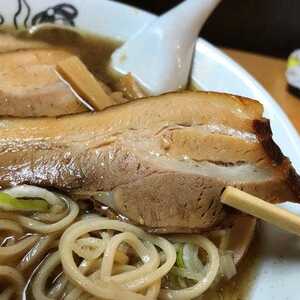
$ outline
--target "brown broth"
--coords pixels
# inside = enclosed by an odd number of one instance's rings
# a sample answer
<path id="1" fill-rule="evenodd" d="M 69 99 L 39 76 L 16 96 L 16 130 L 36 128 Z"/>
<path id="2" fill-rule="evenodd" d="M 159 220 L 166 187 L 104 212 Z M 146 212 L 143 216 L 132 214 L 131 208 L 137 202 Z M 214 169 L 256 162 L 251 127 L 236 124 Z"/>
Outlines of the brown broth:
<path id="1" fill-rule="evenodd" d="M 14 36 L 19 44 L 16 43 L 17 50 L 27 48 L 44 48 L 53 47 L 63 49 L 79 56 L 93 74 L 99 79 L 110 85 L 113 83 L 113 78 L 108 70 L 109 59 L 113 51 L 121 45 L 121 43 L 113 39 L 105 38 L 79 31 L 78 32 L 65 30 L 58 28 L 45 29 L 32 35 L 24 30 L 16 32 L 16 31 L 10 28 L 6 28 L 0 31 L 0 38 L 7 35 L 7 33 Z M 0 44 L 0 53 L 5 51 L 1 51 L 1 41 Z"/>

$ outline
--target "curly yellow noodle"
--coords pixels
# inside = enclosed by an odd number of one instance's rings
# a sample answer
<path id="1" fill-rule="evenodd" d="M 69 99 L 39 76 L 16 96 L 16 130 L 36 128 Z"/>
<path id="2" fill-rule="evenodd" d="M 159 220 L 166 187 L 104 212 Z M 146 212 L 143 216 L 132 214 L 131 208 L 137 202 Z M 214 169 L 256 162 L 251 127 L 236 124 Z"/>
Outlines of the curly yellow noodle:
<path id="1" fill-rule="evenodd" d="M 22 185 L 4 191 L 15 197 L 30 197 L 46 199 L 50 207 L 46 213 L 34 213 L 28 216 L 21 213 L 0 212 L 0 231 L 12 233 L 15 237 L 7 239 L 0 248 L 0 263 L 8 259 L 14 267 L 0 265 L 0 277 L 4 277 L 8 283 L 7 287 L 0 293 L 0 299 L 13 299 L 16 291 L 20 293 L 24 289 L 25 283 L 22 273 L 26 274 L 37 266 L 46 254 L 50 252 L 32 276 L 31 284 L 26 284 L 31 290 L 34 299 L 41 300 L 63 299 L 68 300 L 80 300 L 105 299 L 117 300 L 121 299 L 140 300 L 187 300 L 194 299 L 202 295 L 212 284 L 219 273 L 220 265 L 220 258 L 218 249 L 210 240 L 203 236 L 195 235 L 173 235 L 166 238 L 148 234 L 138 227 L 124 222 L 108 219 L 95 214 L 79 215 L 79 205 L 69 198 L 46 190 L 42 188 Z M 176 263 L 176 248 L 179 243 L 192 243 L 207 252 L 208 261 L 198 282 L 191 286 L 177 290 L 162 288 L 162 282 Z M 24 236 L 21 240 L 20 237 L 29 232 L 35 234 Z M 47 283 L 55 277 L 50 287 Z M 57 273 L 62 266 L 62 271 Z"/>
<path id="2" fill-rule="evenodd" d="M 72 246 L 79 237 L 89 232 L 99 230 L 110 230 L 108 229 L 124 232 L 130 232 L 134 234 L 139 238 L 151 242 L 166 252 L 166 262 L 152 273 L 154 275 L 147 278 L 152 280 L 149 284 L 149 286 L 167 274 L 174 264 L 176 259 L 176 253 L 173 245 L 163 238 L 155 237 L 148 235 L 141 229 L 136 226 L 117 221 L 92 218 L 81 221 L 74 224 L 65 231 L 60 241 L 59 248 L 62 263 L 64 271 L 69 278 L 79 286 L 83 288 L 88 293 L 97 297 L 108 299 L 131 299 L 133 300 L 152 299 L 148 296 L 146 296 L 132 292 L 118 284 L 117 284 L 112 281 L 107 281 L 97 280 L 97 283 L 92 282 L 90 279 L 81 274 L 76 265 L 73 256 Z M 139 283 L 133 282 L 132 287 Z"/>
<path id="3" fill-rule="evenodd" d="M 36 243 L 40 237 L 39 235 L 33 235 L 25 238 L 19 241 L 12 245 L 8 246 L 4 246 L 0 247 L 0 261 L 3 261 L 4 259 L 8 259 L 11 257 L 16 258 L 14 257 L 19 257 L 22 255 Z"/>

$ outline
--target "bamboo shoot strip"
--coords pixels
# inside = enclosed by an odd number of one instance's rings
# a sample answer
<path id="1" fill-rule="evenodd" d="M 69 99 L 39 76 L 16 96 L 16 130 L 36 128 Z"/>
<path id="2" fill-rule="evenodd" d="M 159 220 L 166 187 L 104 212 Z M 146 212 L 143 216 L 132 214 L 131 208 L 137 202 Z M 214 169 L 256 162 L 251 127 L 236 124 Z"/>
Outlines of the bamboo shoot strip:
<path id="1" fill-rule="evenodd" d="M 274 225 L 289 232 L 296 234 L 300 236 L 300 216 L 292 213 L 273 204 L 267 202 L 257 197 L 251 195 L 238 189 L 231 187 L 227 187 L 223 193 L 221 197 L 221 202 L 265 221 Z"/>
<path id="2" fill-rule="evenodd" d="M 59 62 L 57 66 L 57 70 L 62 76 L 82 98 L 90 104 L 95 110 L 100 111 L 108 107 L 116 104 L 113 99 L 113 98 L 106 94 L 104 90 L 97 80 L 80 59 L 76 56 L 73 56 Z"/>

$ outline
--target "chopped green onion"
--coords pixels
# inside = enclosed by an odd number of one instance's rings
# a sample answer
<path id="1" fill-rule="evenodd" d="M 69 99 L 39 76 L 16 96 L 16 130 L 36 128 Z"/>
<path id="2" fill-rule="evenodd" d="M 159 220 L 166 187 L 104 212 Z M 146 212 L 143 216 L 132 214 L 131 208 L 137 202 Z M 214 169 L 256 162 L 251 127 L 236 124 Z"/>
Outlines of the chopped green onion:
<path id="1" fill-rule="evenodd" d="M 0 192 L 0 210 L 10 211 L 14 211 L 35 212 L 45 212 L 49 210 L 48 202 L 44 200 L 40 199 L 23 199 L 15 198 L 6 193 L 2 192 Z"/>
<path id="2" fill-rule="evenodd" d="M 183 268 L 185 267 L 183 257 L 183 244 L 180 244 L 176 252 L 176 264 L 179 268 Z"/>
<path id="3" fill-rule="evenodd" d="M 186 269 L 192 272 L 197 273 L 203 272 L 203 269 L 204 267 L 198 255 L 198 246 L 195 245 L 190 243 L 186 243 L 183 247 L 183 259 L 184 265 Z"/>
<path id="4" fill-rule="evenodd" d="M 173 285 L 177 280 L 177 285 L 182 288 L 188 287 L 185 281 L 186 279 L 196 281 L 201 281 L 204 276 L 204 267 L 198 255 L 198 248 L 196 245 L 189 243 L 177 243 L 174 244 L 176 251 L 176 266 L 173 266 L 169 274 Z"/>
<path id="5" fill-rule="evenodd" d="M 233 256 L 231 252 L 229 251 L 222 255 L 220 255 L 220 270 L 221 274 L 225 276 L 228 280 L 232 278 L 237 272 L 237 270 L 233 260 Z"/>
<path id="6" fill-rule="evenodd" d="M 185 278 L 196 281 L 201 281 L 203 279 L 204 275 L 201 273 L 197 273 L 190 271 L 189 271 L 186 269 L 179 268 L 174 266 L 171 270 L 171 274 L 178 277 Z"/>

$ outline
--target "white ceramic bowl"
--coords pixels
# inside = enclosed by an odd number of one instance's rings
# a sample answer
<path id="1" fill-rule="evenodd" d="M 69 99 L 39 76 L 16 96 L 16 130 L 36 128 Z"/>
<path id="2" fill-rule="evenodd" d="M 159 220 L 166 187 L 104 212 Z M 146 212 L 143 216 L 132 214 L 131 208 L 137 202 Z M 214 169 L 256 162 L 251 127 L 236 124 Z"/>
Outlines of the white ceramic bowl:
<path id="1" fill-rule="evenodd" d="M 94 33 L 124 41 L 157 17 L 156 16 L 134 8 L 114 2 L 105 0 L 14 0 L 7 1 L 1 0 L 0 5 L 0 24 L 12 25 L 18 28 L 47 21 L 61 24 L 62 23 L 78 27 Z M 300 172 L 300 139 L 298 134 L 283 111 L 270 95 L 263 89 L 259 83 L 237 64 L 214 46 L 200 38 L 197 43 L 192 74 L 192 78 L 198 85 L 207 90 L 227 92 L 245 96 L 259 100 L 265 106 L 265 115 L 270 119 L 275 139 L 283 151 L 292 161 L 298 172 Z M 300 287 L 299 283 L 300 265 L 300 238 L 285 233 L 271 226 L 264 224 L 260 232 L 261 238 L 264 242 L 261 253 L 261 262 L 250 296 L 250 300 L 264 300 L 268 299 L 279 300 L 300 300 Z M 286 207 L 300 214 L 299 205 L 287 204 Z"/>

